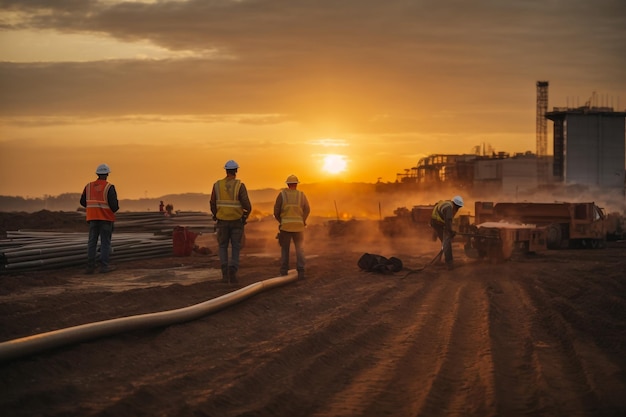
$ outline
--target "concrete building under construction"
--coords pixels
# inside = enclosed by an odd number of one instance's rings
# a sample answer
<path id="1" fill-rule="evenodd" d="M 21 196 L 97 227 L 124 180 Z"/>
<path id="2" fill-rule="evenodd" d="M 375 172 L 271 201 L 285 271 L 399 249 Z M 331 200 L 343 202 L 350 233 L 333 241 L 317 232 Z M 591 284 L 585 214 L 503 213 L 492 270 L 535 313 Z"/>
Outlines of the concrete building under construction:
<path id="1" fill-rule="evenodd" d="M 552 158 L 547 157 L 539 157 L 531 152 L 511 154 L 504 152 L 478 152 L 474 154 L 434 154 L 420 159 L 415 167 L 408 169 L 403 173 L 398 173 L 395 184 L 420 188 L 426 188 L 443 184 L 448 184 L 458 188 L 467 190 L 478 189 L 487 192 L 500 192 L 513 194 L 523 190 L 533 190 L 552 182 L 551 169 Z"/>
<path id="2" fill-rule="evenodd" d="M 578 184 L 606 189 L 615 189 L 624 190 L 625 184 L 626 144 L 626 112 L 615 111 L 612 107 L 595 106 L 592 98 L 584 107 L 570 108 L 555 108 L 545 116 L 554 122 L 554 148 L 553 175 L 566 185 Z"/>
<path id="3" fill-rule="evenodd" d="M 622 194 L 626 194 L 626 111 L 614 111 L 612 106 L 598 104 L 595 92 L 583 107 L 569 108 L 554 107 L 552 111 L 548 111 L 548 81 L 537 81 L 536 114 L 536 153 L 528 152 L 511 155 L 505 152 L 497 152 L 478 147 L 474 154 L 433 154 L 419 160 L 416 166 L 398 173 L 395 184 L 413 187 L 427 187 L 445 183 L 464 189 L 507 193 L 507 194 L 536 190 L 555 185 L 579 185 L 607 190 L 618 190 Z M 548 155 L 548 120 L 553 121 L 553 155 Z"/>

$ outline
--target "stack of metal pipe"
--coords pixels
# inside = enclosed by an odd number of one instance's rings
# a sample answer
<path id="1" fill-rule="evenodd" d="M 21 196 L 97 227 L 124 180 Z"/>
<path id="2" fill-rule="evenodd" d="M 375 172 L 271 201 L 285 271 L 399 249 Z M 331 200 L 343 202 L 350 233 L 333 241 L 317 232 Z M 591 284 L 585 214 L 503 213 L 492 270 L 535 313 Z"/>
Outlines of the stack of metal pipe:
<path id="1" fill-rule="evenodd" d="M 116 221 L 115 225 L 116 231 L 151 232 L 156 233 L 171 234 L 174 227 L 178 226 L 182 227 L 186 227 L 190 230 L 197 232 L 214 232 L 215 228 L 215 223 L 210 213 L 202 212 L 189 212 L 177 211 L 174 215 L 170 216 L 157 212 L 130 212 L 116 213 Z"/>
<path id="2" fill-rule="evenodd" d="M 0 270 L 10 271 L 52 269 L 69 266 L 81 265 L 86 263 L 86 257 L 88 233 L 72 233 L 21 231 L 8 231 L 6 239 L 0 240 Z M 112 239 L 112 247 L 111 260 L 113 261 L 141 259 L 172 255 L 173 247 L 171 235 L 156 235 L 152 233 L 114 233 Z"/>

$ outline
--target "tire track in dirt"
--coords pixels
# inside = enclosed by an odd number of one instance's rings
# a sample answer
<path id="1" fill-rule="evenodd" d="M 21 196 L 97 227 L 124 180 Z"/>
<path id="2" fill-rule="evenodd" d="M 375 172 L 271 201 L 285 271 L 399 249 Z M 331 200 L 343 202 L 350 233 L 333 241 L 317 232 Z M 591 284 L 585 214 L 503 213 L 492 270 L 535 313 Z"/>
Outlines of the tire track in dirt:
<path id="1" fill-rule="evenodd" d="M 577 334 L 567 317 L 573 311 L 586 311 L 582 305 L 571 306 L 578 296 L 592 290 L 593 286 L 588 280 L 576 281 L 564 276 L 561 268 L 554 268 L 538 276 L 502 275 L 489 283 L 491 298 L 490 323 L 492 331 L 498 406 L 498 415 L 526 415 L 530 409 L 541 415 L 597 415 L 598 410 L 606 410 L 621 402 L 620 397 L 626 390 L 626 385 L 619 378 L 619 365 L 614 363 L 595 344 Z M 551 292 L 550 281 L 558 282 L 558 292 Z M 602 381 L 597 380 L 597 375 L 603 375 Z"/>
<path id="2" fill-rule="evenodd" d="M 566 252 L 505 264 L 461 266 L 453 272 L 429 268 L 408 279 L 361 273 L 354 267 L 358 253 L 311 261 L 306 267 L 311 279 L 258 295 L 215 315 L 161 329 L 129 333 L 48 352 L 3 366 L 1 410 L 16 410 L 13 415 L 220 416 L 439 416 L 520 416 L 525 415 L 623 416 L 625 387 L 623 351 L 625 314 L 624 252 L 615 253 L 614 264 L 595 263 L 587 252 L 579 256 Z M 74 299 L 26 300 L 32 303 L 46 301 L 40 320 L 48 326 L 90 308 L 103 319 L 130 307 L 137 310 L 187 303 L 228 290 L 211 281 L 195 287 L 129 291 L 125 294 L 89 294 L 84 304 L 77 298 L 66 309 L 59 306 Z M 274 262 L 258 263 L 257 268 L 242 277 L 246 283 L 275 270 Z M 590 258 L 584 263 L 575 263 L 582 255 Z M 21 318 L 17 304 L 9 308 Z"/>
<path id="3" fill-rule="evenodd" d="M 440 292 L 443 296 L 434 301 L 439 305 L 451 304 L 454 308 L 449 311 L 437 325 L 447 330 L 443 338 L 448 342 L 441 345 L 445 348 L 440 354 L 443 360 L 441 366 L 436 374 L 425 401 L 413 415 L 434 416 L 441 415 L 452 416 L 475 415 L 488 416 L 493 414 L 493 405 L 490 400 L 494 391 L 493 370 L 488 323 L 488 300 L 483 285 L 459 269 L 460 273 L 450 275 L 450 279 L 444 281 L 445 291 Z M 425 329 L 429 334 L 431 329 Z"/>
<path id="4" fill-rule="evenodd" d="M 302 402 L 296 394 L 300 385 L 310 396 L 310 381 L 327 381 L 334 386 L 343 377 L 338 371 L 349 374 L 369 360 L 368 346 L 385 332 L 384 326 L 369 322 L 370 310 L 376 310 L 378 305 L 389 305 L 389 293 L 396 291 L 394 283 L 386 279 L 382 281 L 375 276 L 370 285 L 356 290 L 350 281 L 338 279 L 321 281 L 324 293 L 336 293 L 339 299 L 354 289 L 349 305 L 343 306 L 339 300 L 323 300 L 323 305 L 313 304 L 307 307 L 319 312 L 315 321 L 292 332 L 276 329 L 266 328 L 270 333 L 263 339 L 243 350 L 234 350 L 221 357 L 218 363 L 198 363 L 196 367 L 182 370 L 176 362 L 184 362 L 184 358 L 171 358 L 172 365 L 162 362 L 156 374 L 146 373 L 144 377 L 134 380 L 137 387 L 150 387 L 149 393 L 144 389 L 119 391 L 116 395 L 121 396 L 114 408 L 124 404 L 129 407 L 148 395 L 154 396 L 178 386 L 189 386 L 189 380 L 199 389 L 184 394 L 185 402 L 212 413 L 226 408 L 233 410 L 231 415 L 238 415 L 246 410 L 264 409 L 269 410 L 301 410 Z M 239 317 L 238 321 L 255 320 L 265 312 L 264 304 L 271 305 L 274 310 L 279 306 L 282 314 L 293 311 L 292 296 L 278 293 L 269 293 L 263 296 L 251 299 L 247 305 L 233 308 L 227 314 Z M 241 375 L 235 381 L 222 377 L 233 373 L 223 371 L 234 367 L 242 369 Z M 320 385 L 320 390 L 326 390 L 328 386 Z M 258 352 L 263 352 L 263 357 L 258 357 Z M 355 303 L 360 308 L 354 309 Z M 155 409 L 156 416 L 160 410 Z M 225 317 L 219 320 L 230 320 Z"/>
<path id="5" fill-rule="evenodd" d="M 440 286 L 433 292 L 433 277 L 428 277 L 422 283 L 406 281 L 399 286 L 391 303 L 394 307 L 390 309 L 386 306 L 380 306 L 381 310 L 386 307 L 386 311 L 379 312 L 380 318 L 389 329 L 384 339 L 378 340 L 372 348 L 376 354 L 373 360 L 353 377 L 347 387 L 338 391 L 316 415 L 376 415 L 378 406 L 388 407 L 383 402 L 388 392 L 395 392 L 394 397 L 403 396 L 410 397 L 411 393 L 410 386 L 413 382 L 414 372 L 406 367 L 410 365 L 411 358 L 425 358 L 425 354 L 419 355 L 419 347 L 423 342 L 420 337 L 422 328 L 432 326 L 430 323 L 437 320 L 437 314 L 427 310 L 437 305 L 436 300 L 440 298 Z M 439 363 L 427 359 L 421 363 L 431 369 L 439 367 Z M 396 404 L 398 415 L 404 415 L 403 402 Z M 430 353 L 436 353 L 439 349 L 436 345 Z M 357 345 L 354 349 L 361 349 Z"/>
<path id="6" fill-rule="evenodd" d="M 521 415 L 527 415 L 528 410 L 535 410 L 541 413 L 545 412 L 538 384 L 542 378 L 538 373 L 538 361 L 536 349 L 545 342 L 534 340 L 531 325 L 528 318 L 536 317 L 536 309 L 525 290 L 514 282 L 515 277 L 500 274 L 497 279 L 488 281 L 490 299 L 489 318 L 490 332 L 492 336 L 492 346 L 498 415 L 516 416 Z"/>
<path id="7" fill-rule="evenodd" d="M 376 415 L 395 408 L 397 415 L 434 415 L 444 413 L 461 415 L 467 411 L 485 415 L 492 405 L 482 402 L 476 403 L 472 398 L 489 398 L 493 390 L 492 369 L 489 353 L 489 336 L 485 318 L 487 314 L 487 299 L 484 289 L 478 284 L 469 281 L 460 285 L 456 280 L 435 278 L 431 276 L 422 281 L 379 290 L 359 303 L 365 307 L 336 316 L 328 326 L 317 330 L 295 345 L 289 346 L 277 353 L 279 359 L 266 364 L 254 372 L 259 375 L 221 395 L 217 402 L 233 404 L 238 396 L 247 395 L 248 407 L 284 413 L 295 413 L 302 408 L 304 399 L 297 396 L 298 391 L 306 391 L 308 399 L 311 394 L 311 380 L 321 389 L 308 415 Z M 279 380 L 282 375 L 291 382 L 273 391 L 265 388 L 267 374 Z M 251 387 L 257 388 L 256 400 L 250 398 Z M 233 416 L 246 410 L 237 408 Z M 311 351 L 324 352 L 310 357 Z"/>
<path id="8" fill-rule="evenodd" d="M 202 404 L 202 408 L 212 409 L 211 403 L 215 403 L 217 410 L 222 408 L 221 403 L 237 404 L 237 399 L 246 396 L 245 406 L 233 407 L 233 416 L 260 409 L 267 410 L 267 415 L 297 415 L 302 412 L 304 404 L 310 413 L 315 413 L 315 408 L 330 401 L 326 396 L 330 393 L 352 383 L 349 376 L 368 368 L 377 360 L 375 353 L 380 340 L 386 340 L 390 329 L 387 320 L 388 310 L 396 307 L 389 300 L 396 301 L 398 289 L 388 281 L 372 282 L 367 291 L 351 292 L 345 281 L 338 279 L 334 281 L 327 281 L 323 290 L 351 296 L 350 307 L 339 306 L 322 314 L 291 344 L 286 343 L 269 358 L 230 388 L 220 393 L 208 403 Z M 307 404 L 308 398 L 316 391 L 316 404 Z M 323 312 L 325 308 L 317 306 L 314 310 Z M 408 301 L 410 294 L 404 296 Z"/>
<path id="9" fill-rule="evenodd" d="M 536 315 L 532 319 L 532 337 L 536 341 L 537 371 L 540 377 L 537 382 L 544 394 L 546 403 L 551 404 L 547 409 L 551 412 L 557 412 L 569 415 L 592 415 L 600 409 L 607 409 L 606 399 L 614 405 L 626 390 L 626 384 L 617 376 L 619 367 L 613 364 L 591 341 L 580 338 L 566 317 L 569 308 L 566 302 L 558 299 L 558 295 L 548 293 L 545 289 L 534 282 L 519 281 L 535 306 Z M 596 389 L 598 373 L 603 375 L 602 390 Z M 567 279 L 557 273 L 554 279 Z M 546 276 L 538 279 L 550 278 Z"/>

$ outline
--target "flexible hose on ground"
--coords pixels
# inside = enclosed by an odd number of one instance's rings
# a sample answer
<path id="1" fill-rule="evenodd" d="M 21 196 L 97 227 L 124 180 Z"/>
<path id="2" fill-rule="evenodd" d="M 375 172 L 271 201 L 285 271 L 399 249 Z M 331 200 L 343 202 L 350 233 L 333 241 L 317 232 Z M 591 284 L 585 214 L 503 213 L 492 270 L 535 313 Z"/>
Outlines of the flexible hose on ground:
<path id="1" fill-rule="evenodd" d="M 30 355 L 62 346 L 129 331 L 161 327 L 193 320 L 220 310 L 244 300 L 263 291 L 297 281 L 297 270 L 290 270 L 288 275 L 269 279 L 255 283 L 216 298 L 191 306 L 173 310 L 126 317 L 90 323 L 16 339 L 0 343 L 0 362 L 6 361 Z"/>

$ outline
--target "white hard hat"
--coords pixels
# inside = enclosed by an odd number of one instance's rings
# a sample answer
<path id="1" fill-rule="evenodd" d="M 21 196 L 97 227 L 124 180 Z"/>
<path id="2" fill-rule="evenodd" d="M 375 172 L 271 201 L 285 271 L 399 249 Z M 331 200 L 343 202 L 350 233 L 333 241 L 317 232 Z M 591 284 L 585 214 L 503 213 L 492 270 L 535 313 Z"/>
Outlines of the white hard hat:
<path id="1" fill-rule="evenodd" d="M 106 164 L 101 164 L 97 167 L 96 172 L 96 174 L 108 174 L 111 172 L 109 166 Z"/>
<path id="2" fill-rule="evenodd" d="M 460 196 L 455 196 L 452 200 L 454 204 L 460 207 L 462 207 L 464 206 L 464 202 L 462 197 Z"/>
<path id="3" fill-rule="evenodd" d="M 225 169 L 229 170 L 234 169 L 238 169 L 239 167 L 239 166 L 234 160 L 231 160 L 227 161 L 224 167 Z"/>
<path id="4" fill-rule="evenodd" d="M 298 184 L 299 182 L 298 177 L 294 175 L 293 174 L 289 176 L 288 176 L 285 182 L 288 184 Z"/>

